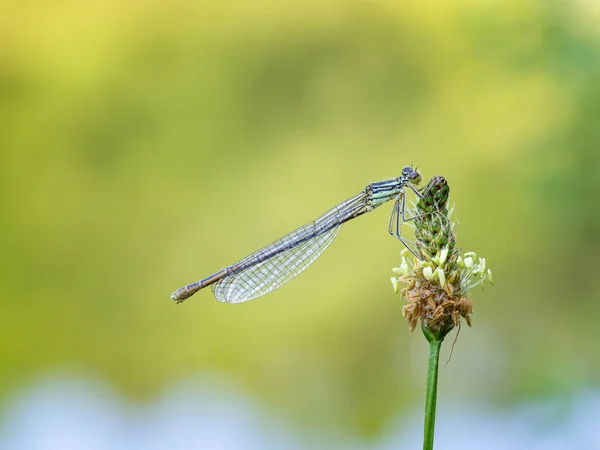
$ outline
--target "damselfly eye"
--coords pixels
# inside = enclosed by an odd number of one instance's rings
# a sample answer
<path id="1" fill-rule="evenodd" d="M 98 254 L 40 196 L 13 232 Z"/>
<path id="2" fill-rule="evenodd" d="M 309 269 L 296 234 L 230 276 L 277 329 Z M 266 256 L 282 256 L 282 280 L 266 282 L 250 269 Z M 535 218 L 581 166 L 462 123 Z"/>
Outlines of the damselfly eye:
<path id="1" fill-rule="evenodd" d="M 402 174 L 404 176 L 410 176 L 413 171 L 412 167 L 408 166 L 404 168 L 403 167 Z"/>
<path id="2" fill-rule="evenodd" d="M 411 169 L 411 173 L 409 175 L 410 182 L 413 184 L 419 184 L 421 181 L 421 176 L 419 172 L 412 170 Z"/>

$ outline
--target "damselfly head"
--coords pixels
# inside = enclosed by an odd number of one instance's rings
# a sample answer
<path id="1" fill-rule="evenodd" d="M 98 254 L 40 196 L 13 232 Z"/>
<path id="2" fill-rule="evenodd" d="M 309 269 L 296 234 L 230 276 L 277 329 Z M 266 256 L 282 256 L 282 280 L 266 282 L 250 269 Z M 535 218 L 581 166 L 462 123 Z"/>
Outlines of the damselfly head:
<path id="1" fill-rule="evenodd" d="M 402 171 L 402 176 L 409 180 L 410 183 L 413 184 L 418 185 L 421 181 L 421 176 L 419 172 L 411 166 L 406 166 Z"/>

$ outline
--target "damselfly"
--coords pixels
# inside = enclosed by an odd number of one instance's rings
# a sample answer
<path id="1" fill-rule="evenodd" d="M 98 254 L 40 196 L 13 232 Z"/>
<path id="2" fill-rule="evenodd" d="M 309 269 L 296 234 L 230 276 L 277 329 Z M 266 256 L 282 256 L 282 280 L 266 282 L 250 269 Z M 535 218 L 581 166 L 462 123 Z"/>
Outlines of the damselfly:
<path id="1" fill-rule="evenodd" d="M 315 220 L 297 229 L 232 265 L 206 278 L 178 289 L 171 295 L 171 299 L 179 303 L 185 300 L 201 289 L 211 285 L 217 301 L 231 303 L 241 303 L 261 296 L 285 284 L 304 270 L 318 258 L 332 242 L 344 223 L 374 209 L 388 201 L 395 200 L 389 226 L 389 233 L 397 238 L 418 257 L 407 240 L 400 235 L 401 222 L 414 219 L 405 217 L 406 194 L 403 188 L 408 187 L 421 197 L 416 187 L 421 181 L 420 173 L 411 167 L 405 167 L 399 178 L 370 184 L 359 194 L 339 204 Z"/>

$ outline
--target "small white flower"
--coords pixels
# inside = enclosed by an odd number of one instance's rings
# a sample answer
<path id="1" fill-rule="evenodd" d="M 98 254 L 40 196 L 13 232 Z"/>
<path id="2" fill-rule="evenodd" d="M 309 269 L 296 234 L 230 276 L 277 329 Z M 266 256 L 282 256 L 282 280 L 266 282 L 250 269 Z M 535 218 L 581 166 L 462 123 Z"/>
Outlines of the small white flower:
<path id="1" fill-rule="evenodd" d="M 409 267 L 406 261 L 407 260 L 403 260 L 403 261 L 400 267 L 401 272 L 403 275 L 407 275 L 409 272 Z"/>
<path id="2" fill-rule="evenodd" d="M 482 275 L 486 272 L 486 261 L 483 257 L 479 259 L 479 263 L 478 270 Z"/>
<path id="3" fill-rule="evenodd" d="M 390 279 L 393 286 L 393 288 L 394 294 L 398 294 L 399 290 L 398 278 L 397 280 L 395 277 L 391 277 Z"/>
<path id="4" fill-rule="evenodd" d="M 446 279 L 445 274 L 442 268 L 440 267 L 438 267 L 436 271 L 440 282 L 440 286 L 443 288 L 444 287 L 446 283 Z"/>
<path id="5" fill-rule="evenodd" d="M 439 264 L 440 266 L 444 264 L 447 258 L 449 250 L 448 247 L 446 247 L 442 249 L 439 256 Z"/>
<path id="6" fill-rule="evenodd" d="M 487 275 L 488 275 L 487 277 L 489 282 L 493 285 L 494 284 L 493 281 L 492 272 L 489 268 L 487 271 Z"/>
<path id="7" fill-rule="evenodd" d="M 464 258 L 464 263 L 465 267 L 469 269 L 473 269 L 474 264 L 473 262 L 473 258 L 469 256 Z"/>
<path id="8" fill-rule="evenodd" d="M 434 276 L 434 273 L 431 267 L 429 266 L 427 266 L 423 268 L 423 274 L 425 278 L 429 281 L 433 280 Z"/>
<path id="9" fill-rule="evenodd" d="M 410 271 L 406 258 L 403 255 L 402 260 L 402 261 L 400 266 L 392 269 L 393 272 L 399 275 L 407 275 Z"/>

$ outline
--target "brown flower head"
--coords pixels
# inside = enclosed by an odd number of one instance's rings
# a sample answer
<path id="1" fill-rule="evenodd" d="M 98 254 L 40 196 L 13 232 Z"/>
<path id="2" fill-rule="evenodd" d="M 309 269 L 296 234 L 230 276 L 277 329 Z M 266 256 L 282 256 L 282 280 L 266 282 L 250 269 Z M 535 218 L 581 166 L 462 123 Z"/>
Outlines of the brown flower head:
<path id="1" fill-rule="evenodd" d="M 468 290 L 486 281 L 492 282 L 491 270 L 486 269 L 486 260 L 478 257 L 473 251 L 462 255 L 455 245 L 456 224 L 450 218 L 452 211 L 448 211 L 449 187 L 445 179 L 440 176 L 434 176 L 422 192 L 422 196 L 415 206 L 414 219 L 417 258 L 411 263 L 408 259 L 410 252 L 406 249 L 401 252 L 402 264 L 393 270 L 397 276 L 391 278 L 395 293 L 399 292 L 406 301 L 402 313 L 413 332 L 418 322 L 433 334 L 442 338 L 464 318 L 468 325 L 471 325 L 472 302 L 467 298 Z M 401 282 L 406 285 L 400 289 Z"/>

